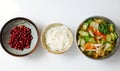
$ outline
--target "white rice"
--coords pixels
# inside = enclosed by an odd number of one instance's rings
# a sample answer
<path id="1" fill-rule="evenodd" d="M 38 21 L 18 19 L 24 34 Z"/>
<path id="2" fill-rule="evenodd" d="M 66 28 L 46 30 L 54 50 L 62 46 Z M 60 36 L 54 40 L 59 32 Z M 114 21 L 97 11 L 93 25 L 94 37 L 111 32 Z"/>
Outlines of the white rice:
<path id="1" fill-rule="evenodd" d="M 47 31 L 45 36 L 47 45 L 50 47 L 51 51 L 56 51 L 63 52 L 69 48 L 70 46 L 70 38 L 71 40 L 70 35 L 68 28 L 65 26 L 55 26 L 57 27 L 53 27 L 51 28 Z"/>

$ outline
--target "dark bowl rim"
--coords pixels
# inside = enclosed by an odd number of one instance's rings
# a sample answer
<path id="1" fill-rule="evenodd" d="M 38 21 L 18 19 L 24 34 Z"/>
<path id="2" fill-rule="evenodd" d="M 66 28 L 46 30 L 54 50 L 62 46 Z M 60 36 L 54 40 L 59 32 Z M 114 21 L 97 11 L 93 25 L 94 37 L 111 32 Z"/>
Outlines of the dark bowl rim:
<path id="1" fill-rule="evenodd" d="M 38 42 L 39 38 L 39 35 L 38 30 L 36 26 L 30 19 L 23 17 L 16 17 L 14 18 L 13 18 L 7 21 L 3 26 L 0 33 L 1 33 L 0 39 L 1 41 L 0 42 L 3 49 L 9 54 L 16 57 L 21 57 L 26 56 L 33 53 L 37 47 Z M 2 39 L 2 35 L 3 29 L 7 26 L 5 25 L 11 24 L 9 23 L 15 20 L 19 20 L 17 19 L 25 20 L 31 23 L 35 28 L 37 32 L 37 36 L 38 36 L 37 42 L 33 49 L 29 52 L 25 54 L 21 55 L 15 54 L 8 51 L 3 44 Z"/>
<path id="2" fill-rule="evenodd" d="M 112 23 L 115 27 L 116 31 L 114 32 L 116 32 L 118 36 L 118 40 L 117 38 L 116 43 L 117 44 L 117 42 L 119 42 L 120 40 L 120 34 L 118 29 L 116 25 L 113 21 L 108 18 L 104 16 L 92 16 L 90 17 L 89 17 L 84 20 L 78 25 L 76 30 L 75 31 L 75 44 L 79 51 L 83 53 L 82 54 L 91 59 L 96 60 L 103 60 L 109 58 L 114 55 L 115 51 L 116 52 L 118 48 L 115 44 L 115 48 L 112 53 L 104 57 L 100 58 L 96 58 L 96 59 L 88 56 L 85 54 L 83 52 L 79 46 L 78 48 L 77 41 L 77 33 L 80 26 L 87 20 L 93 18 L 101 18 L 107 20 L 107 21 Z M 120 45 L 118 45 L 118 46 L 119 46 Z"/>

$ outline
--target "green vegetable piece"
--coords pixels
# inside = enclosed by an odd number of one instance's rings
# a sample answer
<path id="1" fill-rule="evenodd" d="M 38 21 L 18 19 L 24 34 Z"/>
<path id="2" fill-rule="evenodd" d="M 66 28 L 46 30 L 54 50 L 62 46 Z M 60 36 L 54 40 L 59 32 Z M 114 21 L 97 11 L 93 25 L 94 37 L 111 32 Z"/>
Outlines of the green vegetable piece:
<path id="1" fill-rule="evenodd" d="M 80 40 L 80 45 L 83 46 L 85 45 L 85 41 L 82 37 Z"/>
<path id="2" fill-rule="evenodd" d="M 116 33 L 110 33 L 112 40 L 116 40 L 118 37 Z"/>
<path id="3" fill-rule="evenodd" d="M 90 42 L 96 43 L 94 38 L 90 38 L 89 41 Z"/>
<path id="4" fill-rule="evenodd" d="M 84 38 L 86 42 L 90 42 L 89 41 L 91 37 L 89 36 L 85 36 Z"/>
<path id="5" fill-rule="evenodd" d="M 79 33 L 81 36 L 89 36 L 89 33 L 85 31 L 80 30 Z"/>
<path id="6" fill-rule="evenodd" d="M 89 24 L 88 23 L 84 23 L 82 27 L 82 30 L 87 30 Z"/>
<path id="7" fill-rule="evenodd" d="M 93 51 L 88 51 L 87 54 L 88 55 L 90 56 L 93 55 Z"/>
<path id="8" fill-rule="evenodd" d="M 112 38 L 110 34 L 108 34 L 106 35 L 106 39 L 109 43 L 110 42 Z"/>
<path id="9" fill-rule="evenodd" d="M 85 22 L 89 24 L 94 21 L 91 19 L 90 19 Z"/>
<path id="10" fill-rule="evenodd" d="M 115 39 L 119 38 L 118 37 L 117 33 L 114 33 Z"/>
<path id="11" fill-rule="evenodd" d="M 110 45 L 106 50 L 107 51 L 112 51 L 114 49 L 114 45 Z"/>
<path id="12" fill-rule="evenodd" d="M 96 43 L 94 38 L 89 36 L 85 36 L 84 38 L 86 42 L 91 42 Z"/>
<path id="13" fill-rule="evenodd" d="M 110 46 L 107 50 L 106 48 L 106 51 L 112 51 L 112 48 Z"/>
<path id="14" fill-rule="evenodd" d="M 113 34 L 115 33 L 110 33 L 112 40 L 115 40 L 116 38 L 117 37 Z"/>
<path id="15" fill-rule="evenodd" d="M 115 29 L 113 24 L 109 24 L 109 30 L 110 32 L 114 32 Z"/>

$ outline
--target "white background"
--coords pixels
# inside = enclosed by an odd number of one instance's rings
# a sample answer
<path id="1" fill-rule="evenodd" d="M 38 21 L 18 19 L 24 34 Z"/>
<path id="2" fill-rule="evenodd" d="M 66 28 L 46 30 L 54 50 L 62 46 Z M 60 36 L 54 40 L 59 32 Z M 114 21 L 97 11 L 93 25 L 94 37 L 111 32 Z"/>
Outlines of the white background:
<path id="1" fill-rule="evenodd" d="M 0 30 L 4 24 L 9 20 L 15 17 L 25 17 L 32 20 L 37 26 L 39 29 L 39 31 L 40 33 L 43 28 L 43 27 L 51 23 L 59 22 L 64 24 L 71 28 L 71 29 L 74 35 L 75 34 L 75 30 L 80 23 L 87 18 L 91 16 L 96 16 L 96 15 L 108 17 L 110 19 L 114 22 L 115 22 L 119 29 L 120 25 L 120 0 L 0 0 Z M 84 56 L 77 48 L 73 42 L 73 45 L 69 51 L 63 54 L 59 55 L 51 54 L 45 51 L 42 47 L 40 43 L 37 49 L 30 55 L 23 57 L 15 57 L 10 55 L 5 52 L 1 46 L 0 47 L 0 71 L 120 71 L 120 47 L 117 51 L 113 56 L 107 59 L 103 60 L 92 60 Z"/>

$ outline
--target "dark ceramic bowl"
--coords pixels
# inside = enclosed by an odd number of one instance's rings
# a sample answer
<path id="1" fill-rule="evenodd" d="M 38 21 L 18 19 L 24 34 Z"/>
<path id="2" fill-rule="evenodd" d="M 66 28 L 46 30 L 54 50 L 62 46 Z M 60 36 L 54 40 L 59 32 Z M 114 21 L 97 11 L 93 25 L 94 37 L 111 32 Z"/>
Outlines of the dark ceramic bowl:
<path id="1" fill-rule="evenodd" d="M 8 53 L 14 56 L 20 56 L 18 57 L 23 56 L 25 56 L 32 53 L 35 49 L 38 41 L 38 32 L 37 28 L 34 23 L 30 20 L 26 18 L 20 17 L 16 17 L 18 18 L 14 18 L 10 20 L 6 23 L 5 24 L 2 28 L 1 33 L 0 40 L 1 38 L 1 44 L 4 50 Z M 33 37 L 32 42 L 31 40 L 30 48 L 28 49 L 24 49 L 23 51 L 14 49 L 13 47 L 12 49 L 8 43 L 10 39 L 10 31 L 16 26 L 21 26 L 19 25 L 23 25 L 31 29 L 31 34 Z"/>

